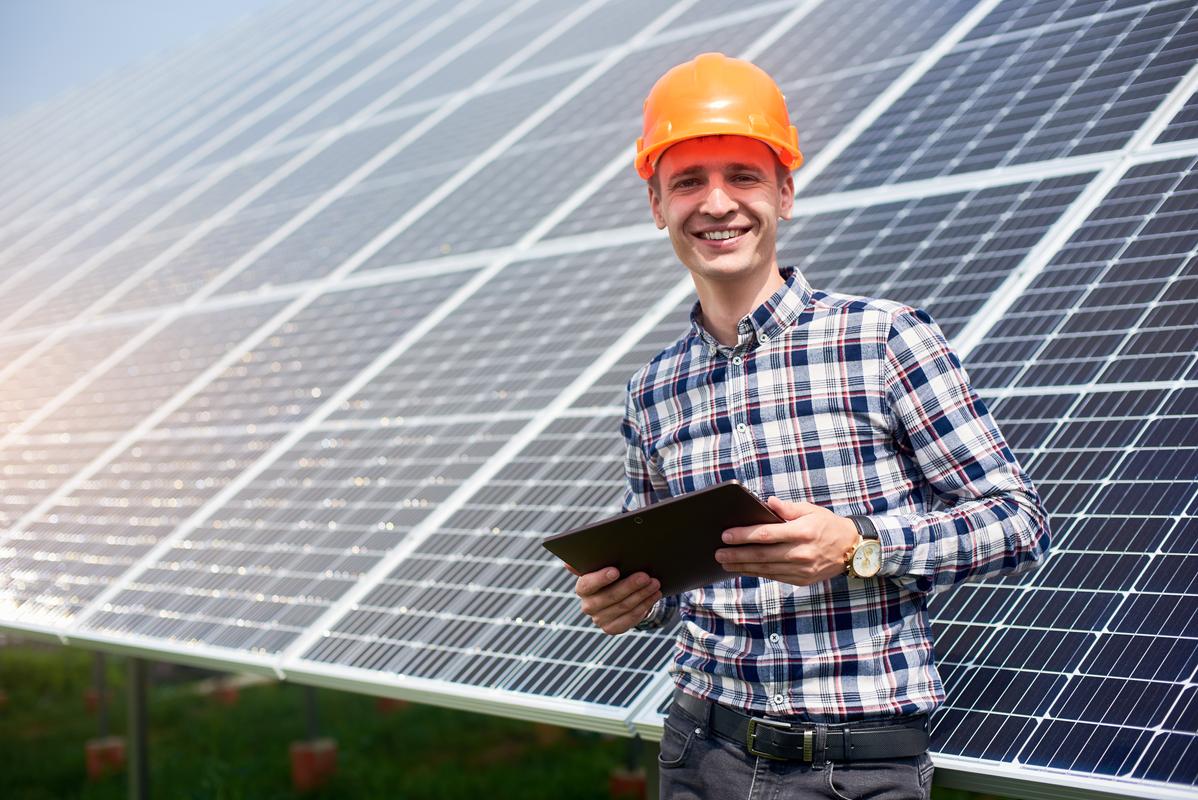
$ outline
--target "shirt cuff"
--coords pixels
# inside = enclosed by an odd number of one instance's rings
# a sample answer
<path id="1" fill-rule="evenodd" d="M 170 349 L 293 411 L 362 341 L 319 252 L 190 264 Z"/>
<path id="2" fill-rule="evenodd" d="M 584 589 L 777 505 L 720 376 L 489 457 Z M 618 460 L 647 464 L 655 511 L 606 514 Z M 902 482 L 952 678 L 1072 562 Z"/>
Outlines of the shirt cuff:
<path id="1" fill-rule="evenodd" d="M 655 602 L 642 621 L 633 626 L 633 630 L 645 631 L 661 628 L 673 619 L 677 611 L 677 595 L 669 597 L 664 597 Z"/>
<path id="2" fill-rule="evenodd" d="M 881 546 L 881 565 L 878 575 L 892 577 L 905 575 L 910 570 L 914 540 L 914 532 L 901 516 L 884 515 L 863 517 L 863 521 L 873 526 Z"/>

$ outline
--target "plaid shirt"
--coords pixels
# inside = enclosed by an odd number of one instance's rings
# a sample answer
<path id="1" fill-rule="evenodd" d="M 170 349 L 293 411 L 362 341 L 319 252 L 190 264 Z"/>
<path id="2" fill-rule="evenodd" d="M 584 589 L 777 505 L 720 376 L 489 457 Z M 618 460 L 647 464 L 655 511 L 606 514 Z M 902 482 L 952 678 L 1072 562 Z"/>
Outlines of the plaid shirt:
<path id="1" fill-rule="evenodd" d="M 933 711 L 945 697 L 935 666 L 927 606 L 930 593 L 965 580 L 1014 572 L 1040 562 L 1049 544 L 1048 520 L 1037 492 L 1023 472 L 938 326 L 926 312 L 897 302 L 814 291 L 799 271 L 784 267 L 785 286 L 739 323 L 737 345 L 724 347 L 701 326 L 699 303 L 692 310 L 690 331 L 638 370 L 629 383 L 622 431 L 627 445 L 625 511 L 735 478 L 761 496 L 814 503 L 842 515 L 869 515 L 883 545 L 880 577 L 864 580 L 840 576 L 806 587 L 742 576 L 659 601 L 641 627 L 652 627 L 683 618 L 671 673 L 686 691 L 745 711 L 828 723 Z"/>

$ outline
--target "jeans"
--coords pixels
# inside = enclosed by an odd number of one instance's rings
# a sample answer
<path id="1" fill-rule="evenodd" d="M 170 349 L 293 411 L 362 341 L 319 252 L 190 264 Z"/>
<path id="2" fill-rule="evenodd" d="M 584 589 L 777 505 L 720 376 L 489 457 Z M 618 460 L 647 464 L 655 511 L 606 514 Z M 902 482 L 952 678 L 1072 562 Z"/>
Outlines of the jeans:
<path id="1" fill-rule="evenodd" d="M 930 799 L 933 765 L 928 753 L 917 756 L 813 765 L 799 761 L 781 761 L 749 755 L 744 746 L 705 728 L 705 724 L 673 705 L 666 720 L 659 758 L 660 800 L 790 800 L 794 798 L 826 798 L 833 800 L 924 800 Z M 862 730 L 866 724 L 858 723 L 853 728 Z"/>

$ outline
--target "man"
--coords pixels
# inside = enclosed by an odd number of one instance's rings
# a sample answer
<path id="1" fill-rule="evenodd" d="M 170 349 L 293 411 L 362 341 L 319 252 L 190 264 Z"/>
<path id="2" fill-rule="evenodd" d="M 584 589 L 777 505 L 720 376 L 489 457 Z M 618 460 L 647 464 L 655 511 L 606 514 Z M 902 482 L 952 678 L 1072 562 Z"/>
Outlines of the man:
<path id="1" fill-rule="evenodd" d="M 629 382 L 623 431 L 626 447 L 627 510 L 735 478 L 759 494 L 784 523 L 730 529 L 717 555 L 730 579 L 680 596 L 662 598 L 653 576 L 601 570 L 578 577 L 576 588 L 584 612 L 609 635 L 683 618 L 672 672 L 677 686 L 660 751 L 662 797 L 928 797 L 933 769 L 927 750 L 927 715 L 945 700 L 934 662 L 926 603 L 932 591 L 961 581 L 1017 571 L 1040 562 L 1048 547 L 1048 522 L 1039 499 L 939 329 L 925 312 L 899 303 L 814 290 L 797 270 L 776 263 L 777 224 L 791 215 L 795 187 L 790 173 L 803 159 L 781 93 L 768 75 L 750 63 L 710 52 L 665 73 L 647 99 L 635 166 L 648 185 L 650 210 L 694 281 L 697 297 L 688 331 L 638 371 Z"/>

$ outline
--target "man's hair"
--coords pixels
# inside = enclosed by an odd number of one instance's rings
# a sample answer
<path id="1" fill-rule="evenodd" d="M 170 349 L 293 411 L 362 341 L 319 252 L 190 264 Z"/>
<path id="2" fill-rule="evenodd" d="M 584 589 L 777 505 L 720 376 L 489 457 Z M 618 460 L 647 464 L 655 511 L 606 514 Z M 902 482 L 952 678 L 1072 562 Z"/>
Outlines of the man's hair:
<path id="1" fill-rule="evenodd" d="M 781 161 L 775 158 L 774 162 L 775 176 L 776 182 L 780 185 L 785 182 L 786 178 L 791 174 L 791 170 L 784 166 Z M 661 190 L 659 173 L 655 170 L 647 182 L 657 195 L 661 196 Z"/>

